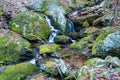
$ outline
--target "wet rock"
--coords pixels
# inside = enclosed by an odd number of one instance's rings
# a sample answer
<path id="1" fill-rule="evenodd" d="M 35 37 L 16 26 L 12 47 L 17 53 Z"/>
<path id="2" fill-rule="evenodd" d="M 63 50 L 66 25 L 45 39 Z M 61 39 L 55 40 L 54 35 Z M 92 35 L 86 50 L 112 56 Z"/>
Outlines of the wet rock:
<path id="1" fill-rule="evenodd" d="M 30 8 L 36 11 L 39 11 L 44 13 L 50 16 L 52 21 L 51 24 L 52 22 L 53 26 L 56 26 L 54 27 L 60 30 L 60 31 L 65 32 L 67 21 L 65 17 L 66 11 L 65 11 L 63 6 L 56 0 L 48 0 L 50 1 L 46 0 L 35 0 L 31 2 L 28 6 Z"/>
<path id="2" fill-rule="evenodd" d="M 54 44 L 43 44 L 45 45 L 41 45 L 39 48 L 39 53 L 42 54 L 51 54 L 61 49 L 59 46 L 60 45 Z"/>
<path id="3" fill-rule="evenodd" d="M 26 38 L 30 40 L 40 40 L 44 38 L 48 38 L 49 34 L 50 34 L 50 30 L 49 26 L 47 22 L 44 18 L 44 15 L 42 14 L 38 14 L 34 12 L 30 11 L 24 11 L 20 13 L 12 19 L 13 20 L 9 22 L 12 30 L 18 32 L 20 34 L 21 34 Z"/>
<path id="4" fill-rule="evenodd" d="M 92 50 L 92 54 L 96 56 L 100 56 L 104 57 L 108 55 L 120 56 L 120 29 L 116 27 L 111 28 L 113 27 L 109 28 L 110 27 L 103 29 L 100 35 L 99 35 L 94 43 Z"/>
<path id="5" fill-rule="evenodd" d="M 37 69 L 38 68 L 34 65 L 30 63 L 26 62 L 27 63 L 22 63 L 14 65 L 6 66 L 3 71 L 4 72 L 0 72 L 0 78 L 3 80 L 9 80 L 10 79 L 15 80 L 19 80 L 23 79 L 26 75 L 31 74 L 33 74 Z"/>
<path id="6" fill-rule="evenodd" d="M 56 43 L 65 44 L 70 42 L 70 38 L 67 36 L 61 35 L 63 36 L 56 36 L 54 39 L 55 44 Z"/>
<path id="7" fill-rule="evenodd" d="M 20 35 L 12 31 L 3 29 L 0 29 L 0 41 L 1 39 L 0 44 L 0 53 L 1 57 L 0 55 L 0 61 L 7 62 L 11 62 L 11 61 L 15 62 L 19 60 L 20 56 L 20 55 L 24 54 L 28 54 L 25 52 L 27 51 L 25 50 L 30 51 L 30 46 L 31 46 L 29 42 L 24 39 L 20 37 Z"/>
<path id="8" fill-rule="evenodd" d="M 80 51 L 85 51 L 85 50 L 90 48 L 92 46 L 91 42 L 92 44 L 92 37 L 90 36 L 82 38 L 82 39 L 78 42 L 70 44 L 70 48 L 73 49 Z"/>

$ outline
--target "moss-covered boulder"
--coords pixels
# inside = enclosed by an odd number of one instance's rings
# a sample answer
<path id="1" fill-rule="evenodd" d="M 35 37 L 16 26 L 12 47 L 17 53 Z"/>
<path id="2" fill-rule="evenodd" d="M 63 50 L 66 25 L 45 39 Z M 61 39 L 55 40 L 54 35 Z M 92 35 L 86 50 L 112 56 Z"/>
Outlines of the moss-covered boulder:
<path id="1" fill-rule="evenodd" d="M 92 40 L 92 37 L 90 36 L 87 37 L 83 38 L 78 42 L 74 43 L 73 42 L 70 46 L 70 48 L 73 49 L 80 51 L 84 51 L 93 45 L 91 44 Z"/>
<path id="2" fill-rule="evenodd" d="M 104 57 L 108 55 L 110 55 L 119 56 L 120 58 L 120 29 L 115 27 L 111 28 L 113 27 L 109 28 L 110 27 L 103 29 L 99 36 L 97 38 L 95 42 L 94 43 L 92 50 L 92 54 L 96 56 L 100 56 Z"/>
<path id="3" fill-rule="evenodd" d="M 66 44 L 64 43 L 69 43 L 70 42 L 70 38 L 68 36 L 60 35 L 62 36 L 57 36 L 54 38 L 54 42 L 57 43 Z"/>
<path id="4" fill-rule="evenodd" d="M 2 72 L 0 72 L 0 79 L 3 80 L 22 80 L 25 76 L 29 74 L 33 74 L 37 69 L 38 68 L 34 65 L 30 63 L 26 62 L 27 63 L 22 63 L 14 65 L 11 65 L 4 68 Z"/>
<path id="5" fill-rule="evenodd" d="M 111 67 L 115 68 L 120 67 L 120 59 L 117 57 L 108 56 L 104 59 L 98 58 L 93 58 L 86 61 L 85 64 L 87 66 L 91 66 L 104 67 Z"/>
<path id="6" fill-rule="evenodd" d="M 46 61 L 45 63 L 40 66 L 40 69 L 44 70 L 44 71 L 53 75 L 58 75 L 57 64 L 55 61 Z"/>
<path id="7" fill-rule="evenodd" d="M 39 53 L 41 54 L 45 54 L 43 53 L 47 54 L 51 54 L 61 49 L 59 46 L 60 45 L 54 44 L 44 44 L 45 45 L 41 45 L 39 48 Z"/>
<path id="8" fill-rule="evenodd" d="M 29 42 L 24 39 L 20 37 L 20 35 L 12 31 L 3 29 L 0 29 L 0 62 L 7 62 L 16 61 L 21 57 L 19 56 L 26 53 L 27 55 L 26 50 L 30 50 L 30 46 L 31 46 Z"/>
<path id="9" fill-rule="evenodd" d="M 50 33 L 50 29 L 48 24 L 46 20 L 45 19 L 43 14 L 38 14 L 34 12 L 30 11 L 24 11 L 20 13 L 12 19 L 13 20 L 9 22 L 12 30 L 19 33 L 20 34 L 21 34 L 26 38 L 30 40 L 40 40 L 44 38 L 47 38 L 48 37 Z"/>
<path id="10" fill-rule="evenodd" d="M 28 4 L 28 7 L 36 11 L 39 11 L 44 13 L 50 16 L 52 21 L 51 21 L 53 25 L 54 26 L 56 26 L 54 27 L 62 31 L 63 32 L 65 32 L 67 21 L 65 17 L 66 11 L 65 11 L 63 6 L 60 4 L 58 0 L 34 0 L 36 1 L 32 1 L 32 2 Z"/>

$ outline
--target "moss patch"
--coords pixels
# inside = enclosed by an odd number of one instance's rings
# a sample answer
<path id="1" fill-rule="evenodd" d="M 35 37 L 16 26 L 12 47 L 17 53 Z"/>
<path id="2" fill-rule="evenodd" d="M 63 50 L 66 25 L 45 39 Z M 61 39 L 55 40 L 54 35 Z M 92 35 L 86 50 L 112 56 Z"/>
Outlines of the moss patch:
<path id="1" fill-rule="evenodd" d="M 29 63 L 19 63 L 21 64 L 13 65 L 12 65 L 5 67 L 3 72 L 0 72 L 0 76 L 1 80 L 20 80 L 24 78 L 27 74 L 31 74 L 37 70 L 37 66 L 36 68 L 33 64 Z"/>
<path id="2" fill-rule="evenodd" d="M 18 60 L 20 56 L 18 56 L 27 52 L 23 49 L 25 49 L 30 50 L 30 46 L 31 46 L 29 42 L 20 37 L 21 36 L 16 33 L 9 30 L 7 30 L 1 29 L 0 32 L 0 41 L 1 39 L 0 44 L 0 53 L 1 57 L 0 55 L 0 61 L 6 62 L 17 61 Z"/>
<path id="3" fill-rule="evenodd" d="M 48 24 L 46 20 L 44 19 L 44 15 L 42 14 L 38 14 L 34 12 L 30 11 L 24 11 L 20 13 L 12 19 L 13 20 L 9 22 L 12 30 L 21 34 L 26 38 L 30 40 L 39 40 L 45 38 L 47 38 L 48 37 L 50 33 L 50 29 Z"/>
<path id="4" fill-rule="evenodd" d="M 75 49 L 81 51 L 82 51 L 88 48 L 89 47 L 93 46 L 88 44 L 90 43 L 89 42 L 93 39 L 89 36 L 88 37 L 82 38 L 79 42 L 75 43 L 72 43 L 70 46 L 71 49 Z"/>
<path id="5" fill-rule="evenodd" d="M 54 44 L 44 44 L 46 45 L 41 45 L 39 48 L 40 55 L 41 54 L 47 53 L 45 54 L 51 54 L 61 49 L 59 46 L 60 45 Z"/>

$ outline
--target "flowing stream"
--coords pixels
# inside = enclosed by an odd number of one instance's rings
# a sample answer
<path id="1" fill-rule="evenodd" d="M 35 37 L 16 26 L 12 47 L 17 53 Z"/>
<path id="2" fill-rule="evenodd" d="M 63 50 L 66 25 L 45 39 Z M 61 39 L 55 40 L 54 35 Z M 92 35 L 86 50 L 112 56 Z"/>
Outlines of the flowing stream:
<path id="1" fill-rule="evenodd" d="M 38 58 L 39 56 L 39 50 L 37 48 L 33 48 L 34 56 L 35 57 L 27 62 L 29 62 L 35 65 L 35 58 Z"/>
<path id="2" fill-rule="evenodd" d="M 51 34 L 50 34 L 48 42 L 50 43 L 54 43 L 54 39 L 58 34 L 60 31 L 54 28 L 55 27 L 51 25 L 51 20 L 47 17 L 49 16 L 45 16 L 46 19 L 48 23 L 51 30 Z M 68 24 L 69 28 L 70 33 L 71 32 L 75 32 L 75 30 L 73 22 L 69 20 Z M 72 42 L 76 42 L 75 41 L 71 39 Z"/>

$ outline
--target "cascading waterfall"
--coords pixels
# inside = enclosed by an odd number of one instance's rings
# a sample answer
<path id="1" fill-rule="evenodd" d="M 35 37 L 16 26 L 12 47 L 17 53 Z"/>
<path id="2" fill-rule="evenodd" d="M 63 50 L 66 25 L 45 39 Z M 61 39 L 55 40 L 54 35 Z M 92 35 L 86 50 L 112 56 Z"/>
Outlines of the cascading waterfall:
<path id="1" fill-rule="evenodd" d="M 29 60 L 28 62 L 29 62 L 35 65 L 35 59 L 36 58 L 40 57 L 39 56 L 39 50 L 37 48 L 33 48 L 33 53 L 34 51 L 35 58 L 32 58 L 34 59 Z"/>
<path id="2" fill-rule="evenodd" d="M 68 22 L 70 32 L 75 32 L 75 30 L 73 22 L 70 20 L 69 19 L 69 24 Z"/>
<path id="3" fill-rule="evenodd" d="M 51 24 L 51 20 L 47 17 L 49 16 L 45 16 L 46 19 L 49 25 L 51 30 L 51 34 L 50 34 L 48 42 L 50 43 L 54 43 L 54 39 L 57 35 L 59 31 L 60 30 L 55 29 Z"/>

